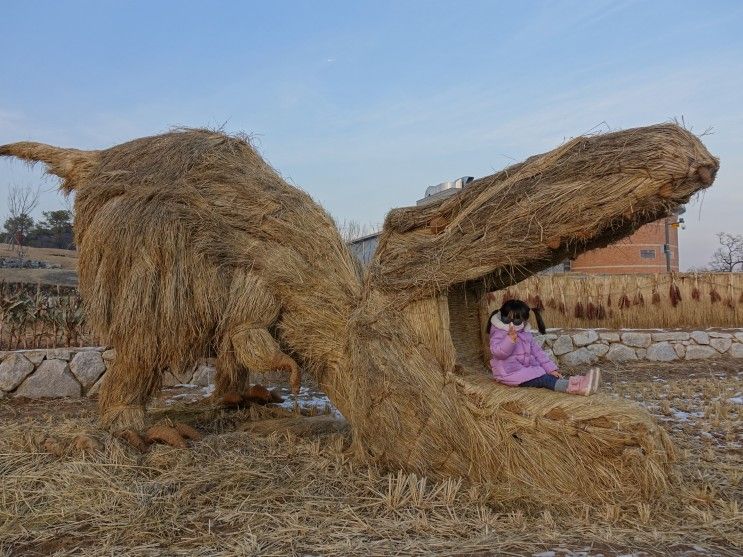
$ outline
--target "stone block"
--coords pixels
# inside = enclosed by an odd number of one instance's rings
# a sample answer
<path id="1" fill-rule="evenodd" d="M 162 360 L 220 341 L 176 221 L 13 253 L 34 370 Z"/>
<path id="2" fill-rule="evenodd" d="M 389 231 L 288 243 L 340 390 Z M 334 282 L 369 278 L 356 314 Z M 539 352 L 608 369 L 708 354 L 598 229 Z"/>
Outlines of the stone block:
<path id="1" fill-rule="evenodd" d="M 103 351 L 102 356 L 103 360 L 107 362 L 113 361 L 116 357 L 116 351 L 114 348 Z"/>
<path id="2" fill-rule="evenodd" d="M 595 342 L 599 339 L 598 333 L 594 330 L 588 329 L 574 334 L 572 338 L 575 345 L 579 347 L 586 346 Z"/>
<path id="3" fill-rule="evenodd" d="M 601 331 L 603 332 L 599 332 L 599 337 L 601 340 L 605 340 L 609 342 L 620 342 L 620 334 L 616 332 Z"/>
<path id="4" fill-rule="evenodd" d="M 15 395 L 30 398 L 80 397 L 82 392 L 81 386 L 71 374 L 67 362 L 57 359 L 47 359 L 16 390 Z"/>
<path id="5" fill-rule="evenodd" d="M 609 344 L 602 344 L 597 343 L 586 347 L 586 348 L 598 357 L 596 358 L 605 356 L 609 349 Z"/>
<path id="6" fill-rule="evenodd" d="M 686 347 L 684 344 L 680 343 L 676 343 L 675 345 L 674 343 L 674 349 L 679 358 L 683 358 L 685 355 L 686 351 Z"/>
<path id="7" fill-rule="evenodd" d="M 596 355 L 585 347 L 581 347 L 576 350 L 563 355 L 560 359 L 561 363 L 568 366 L 575 366 L 593 363 L 598 359 Z"/>
<path id="8" fill-rule="evenodd" d="M 28 359 L 31 363 L 37 366 L 45 359 L 47 353 L 46 350 L 33 350 L 29 351 L 25 351 L 21 354 Z"/>
<path id="9" fill-rule="evenodd" d="M 613 362 L 621 362 L 637 360 L 637 355 L 634 349 L 619 343 L 611 344 L 606 355 L 606 359 Z"/>
<path id="10" fill-rule="evenodd" d="M 651 333 L 652 340 L 656 342 L 667 341 L 685 341 L 690 339 L 689 333 L 684 331 L 666 331 L 662 332 L 655 332 Z"/>
<path id="11" fill-rule="evenodd" d="M 710 345 L 716 350 L 721 353 L 727 352 L 730 348 L 732 344 L 732 340 L 729 338 L 711 338 Z"/>
<path id="12" fill-rule="evenodd" d="M 652 339 L 650 333 L 637 332 L 631 331 L 633 332 L 626 332 L 621 334 L 622 343 L 627 346 L 635 347 L 646 348 L 651 345 Z"/>
<path id="13" fill-rule="evenodd" d="M 733 337 L 732 333 L 713 331 L 708 331 L 708 334 L 710 338 L 728 339 L 732 339 Z"/>
<path id="14" fill-rule="evenodd" d="M 69 361 L 71 358 L 71 353 L 70 349 L 64 348 L 58 348 L 54 349 L 49 349 L 46 356 L 48 360 L 52 360 L 52 359 L 65 361 Z"/>
<path id="15" fill-rule="evenodd" d="M 558 335 L 553 333 L 545 333 L 547 334 L 541 335 L 544 339 L 546 345 L 551 346 L 558 337 Z"/>
<path id="16" fill-rule="evenodd" d="M 739 332 L 735 332 L 734 335 L 735 337 L 738 341 L 743 342 L 743 331 L 737 331 Z"/>
<path id="17" fill-rule="evenodd" d="M 25 356 L 19 353 L 13 353 L 4 359 L 0 367 L 0 390 L 5 391 L 10 391 L 16 388 L 27 376 L 33 372 L 34 366 Z"/>
<path id="18" fill-rule="evenodd" d="M 743 343 L 734 343 L 731 347 L 730 354 L 732 357 L 737 358 L 743 358 Z"/>
<path id="19" fill-rule="evenodd" d="M 70 363 L 70 370 L 80 383 L 84 389 L 91 388 L 106 370 L 104 362 L 99 352 L 90 350 L 92 351 L 82 351 L 75 354 Z"/>
<path id="20" fill-rule="evenodd" d="M 710 340 L 708 333 L 704 331 L 694 331 L 690 333 L 691 339 L 700 345 L 708 345 Z"/>
<path id="21" fill-rule="evenodd" d="M 678 359 L 679 356 L 671 343 L 666 341 L 655 343 L 648 347 L 646 356 L 648 360 L 655 361 L 672 361 Z"/>
<path id="22" fill-rule="evenodd" d="M 696 345 L 691 345 L 687 347 L 685 357 L 686 360 L 692 360 L 705 359 L 717 356 L 719 353 L 715 349 L 710 346 Z"/>
<path id="23" fill-rule="evenodd" d="M 552 350 L 555 356 L 560 356 L 566 354 L 574 349 L 573 344 L 571 337 L 568 335 L 560 335 L 554 342 L 552 346 Z"/>

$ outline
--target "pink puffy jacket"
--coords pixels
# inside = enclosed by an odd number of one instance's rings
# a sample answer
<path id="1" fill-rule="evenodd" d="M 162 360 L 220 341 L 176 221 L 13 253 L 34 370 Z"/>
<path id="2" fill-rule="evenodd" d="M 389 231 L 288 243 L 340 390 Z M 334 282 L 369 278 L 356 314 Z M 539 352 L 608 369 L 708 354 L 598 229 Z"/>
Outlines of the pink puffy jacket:
<path id="1" fill-rule="evenodd" d="M 491 358 L 490 363 L 494 379 L 506 385 L 517 385 L 558 369 L 558 367 L 537 344 L 527 325 L 523 330 L 517 331 L 517 341 L 513 342 L 508 335 L 508 326 L 495 317 L 491 322 L 490 341 Z"/>

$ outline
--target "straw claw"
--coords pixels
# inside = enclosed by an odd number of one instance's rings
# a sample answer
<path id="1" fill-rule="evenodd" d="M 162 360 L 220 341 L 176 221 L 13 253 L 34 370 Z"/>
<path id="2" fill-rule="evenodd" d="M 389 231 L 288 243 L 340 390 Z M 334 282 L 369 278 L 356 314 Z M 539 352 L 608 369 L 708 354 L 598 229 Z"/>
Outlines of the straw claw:
<path id="1" fill-rule="evenodd" d="M 90 435 L 82 434 L 75 437 L 72 441 L 71 445 L 76 451 L 88 454 L 99 452 L 102 452 L 104 448 L 100 441 Z"/>
<path id="2" fill-rule="evenodd" d="M 194 428 L 187 424 L 179 422 L 177 422 L 173 425 L 179 434 L 189 440 L 198 441 L 203 440 L 203 435 L 198 431 Z"/>
<path id="3" fill-rule="evenodd" d="M 44 441 L 42 445 L 43 450 L 54 455 L 58 457 L 62 457 L 66 451 L 66 447 L 57 439 L 53 437 L 47 437 Z"/>
<path id="4" fill-rule="evenodd" d="M 125 429 L 116 433 L 115 436 L 123 440 L 134 448 L 143 453 L 147 452 L 149 445 L 148 441 L 143 438 L 139 433 L 132 429 Z"/>
<path id="5" fill-rule="evenodd" d="M 184 449 L 188 447 L 187 440 L 192 440 L 197 441 L 203 438 L 202 434 L 192 427 L 186 424 L 177 422 L 158 424 L 150 428 L 145 435 L 145 439 L 150 443 L 156 442 L 166 444 L 176 448 L 180 448 Z"/>
<path id="6" fill-rule="evenodd" d="M 247 407 L 251 404 L 256 404 L 263 405 L 283 402 L 284 400 L 276 391 L 268 389 L 262 385 L 257 384 L 252 386 L 243 393 L 238 393 L 234 391 L 230 391 L 221 396 L 221 403 L 228 408 L 238 408 Z"/>

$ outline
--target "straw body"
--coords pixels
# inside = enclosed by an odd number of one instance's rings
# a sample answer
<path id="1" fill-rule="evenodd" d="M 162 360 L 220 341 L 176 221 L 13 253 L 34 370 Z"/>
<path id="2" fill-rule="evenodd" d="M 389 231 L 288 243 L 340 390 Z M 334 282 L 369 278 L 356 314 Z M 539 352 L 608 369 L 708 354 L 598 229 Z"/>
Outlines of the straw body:
<path id="1" fill-rule="evenodd" d="M 291 367 L 295 360 L 312 375 L 351 424 L 356 455 L 388 466 L 438 476 L 465 476 L 480 482 L 512 485 L 514 492 L 547 499 L 571 494 L 593 499 L 646 497 L 667 485 L 673 453 L 665 433 L 635 404 L 605 396 L 586 399 L 540 390 L 503 387 L 490 380 L 483 365 L 488 356 L 481 324 L 485 290 L 509 285 L 567 256 L 611 242 L 664 215 L 712 182 L 718 164 L 696 137 L 675 125 L 661 125 L 576 140 L 471 185 L 461 193 L 435 206 L 395 210 L 388 216 L 376 258 L 365 276 L 353 259 L 329 215 L 305 193 L 287 184 L 244 139 L 204 130 L 186 130 L 140 139 L 86 156 L 84 170 L 68 176 L 65 165 L 49 159 L 48 146 L 29 148 L 0 147 L 0 153 L 47 162 L 76 193 L 76 238 L 80 253 L 80 287 L 93 328 L 117 348 L 116 364 L 108 373 L 100 400 L 103 422 L 112 429 L 144 425 L 144 408 L 164 369 L 185 366 L 207 353 L 217 354 L 217 382 L 220 392 L 245 388 L 249 371 Z"/>

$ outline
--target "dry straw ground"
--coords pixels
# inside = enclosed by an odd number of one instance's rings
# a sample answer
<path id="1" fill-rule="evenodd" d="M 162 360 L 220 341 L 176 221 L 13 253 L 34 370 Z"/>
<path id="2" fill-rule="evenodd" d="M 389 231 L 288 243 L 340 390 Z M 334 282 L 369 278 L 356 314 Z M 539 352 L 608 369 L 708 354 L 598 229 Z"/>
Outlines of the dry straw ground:
<path id="1" fill-rule="evenodd" d="M 323 424 L 293 432 L 297 419 L 271 420 L 280 410 L 245 410 L 229 413 L 201 404 L 167 406 L 158 400 L 154 414 L 184 420 L 211 434 L 187 451 L 159 445 L 143 456 L 115 439 L 96 433 L 106 447 L 103 452 L 86 455 L 71 451 L 60 458 L 38 449 L 35 441 L 51 434 L 64 441 L 79 433 L 95 431 L 95 412 L 90 402 L 0 402 L 0 555 L 296 555 L 527 554 L 547 550 L 591 548 L 590 554 L 618 555 L 643 550 L 652 554 L 739 555 L 743 549 L 743 486 L 741 370 L 731 363 L 706 364 L 642 365 L 605 371 L 612 394 L 641 401 L 668 430 L 682 456 L 674 486 L 663 496 L 643 504 L 590 506 L 578 498 L 566 498 L 563 505 L 546 505 L 515 499 L 488 500 L 488 487 L 457 479 L 435 481 L 409 474 L 359 465 L 348 458 L 349 434 Z"/>

